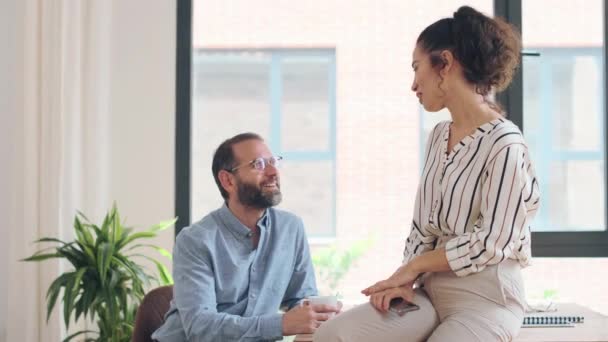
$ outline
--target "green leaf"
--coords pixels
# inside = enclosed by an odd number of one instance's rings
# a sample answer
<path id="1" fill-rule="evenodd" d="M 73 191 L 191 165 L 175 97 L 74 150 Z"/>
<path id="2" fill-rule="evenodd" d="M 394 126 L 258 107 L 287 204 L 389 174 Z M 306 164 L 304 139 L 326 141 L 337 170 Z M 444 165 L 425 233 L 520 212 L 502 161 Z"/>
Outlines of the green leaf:
<path id="1" fill-rule="evenodd" d="M 52 311 L 54 307 L 58 296 L 61 290 L 61 287 L 65 286 L 66 281 L 71 277 L 71 273 L 64 273 L 55 279 L 50 285 L 46 295 L 47 301 L 47 324 L 50 317 Z"/>
<path id="2" fill-rule="evenodd" d="M 79 331 L 68 336 L 62 341 L 64 342 L 68 342 L 74 338 L 80 335 L 87 333 L 98 333 L 98 332 L 90 330 L 81 330 L 83 331 Z"/>
<path id="3" fill-rule="evenodd" d="M 86 262 L 88 266 L 95 267 L 96 265 L 96 255 L 93 249 L 89 246 L 82 246 L 84 253 L 86 256 Z"/>
<path id="4" fill-rule="evenodd" d="M 76 216 L 74 222 L 74 227 L 77 234 L 83 245 L 93 246 L 94 245 L 94 241 L 92 236 L 87 227 L 83 226 L 79 219 L 78 220 L 78 216 Z"/>
<path id="5" fill-rule="evenodd" d="M 159 263 L 157 263 L 157 267 L 159 271 L 161 278 L 162 282 L 161 285 L 173 285 L 174 281 L 171 275 L 171 274 L 165 266 Z"/>
<path id="6" fill-rule="evenodd" d="M 177 218 L 174 218 L 174 219 L 163 221 L 150 227 L 147 231 L 152 232 L 157 232 L 162 231 L 174 225 L 177 220 Z"/>
<path id="7" fill-rule="evenodd" d="M 72 310 L 73 302 L 74 302 L 73 293 L 71 290 L 74 285 L 75 272 L 70 272 L 65 284 L 63 301 L 64 307 L 63 313 L 64 317 L 64 322 L 66 326 L 66 329 L 69 329 L 70 318 Z"/>
<path id="8" fill-rule="evenodd" d="M 168 270 L 165 266 L 158 261 L 152 258 L 145 255 L 139 254 L 135 254 L 132 256 L 137 256 L 142 257 L 152 262 L 156 265 L 158 270 L 160 274 L 161 280 L 162 285 L 168 285 L 173 284 L 173 279 Z"/>
<path id="9" fill-rule="evenodd" d="M 170 260 L 172 260 L 172 255 L 170 252 L 163 248 L 159 247 L 155 245 L 147 244 L 137 244 L 126 250 L 129 251 L 136 249 L 140 247 L 147 247 L 152 248 L 156 250 L 162 255 L 169 259 Z"/>
<path id="10" fill-rule="evenodd" d="M 44 253 L 50 250 L 56 250 L 59 248 L 56 246 L 52 246 L 50 247 L 44 248 L 40 250 L 39 250 L 32 255 L 33 256 L 39 255 Z"/>
<path id="11" fill-rule="evenodd" d="M 91 307 L 96 295 L 97 289 L 96 283 L 92 281 L 84 281 L 84 288 L 83 293 L 81 297 L 82 307 L 84 316 L 86 319 L 88 310 Z"/>
<path id="12" fill-rule="evenodd" d="M 130 235 L 133 230 L 133 228 L 127 227 L 128 228 L 123 228 L 122 234 L 121 234 L 120 238 L 116 241 L 117 249 L 118 250 L 125 246 L 125 241 Z"/>
<path id="13" fill-rule="evenodd" d="M 98 238 L 103 235 L 103 233 L 101 229 L 95 225 L 93 224 L 83 224 L 83 225 L 86 229 L 93 230 Z"/>
<path id="14" fill-rule="evenodd" d="M 105 242 L 100 245 L 100 247 L 98 250 L 97 263 L 98 261 L 98 271 L 101 278 L 102 284 L 106 282 L 108 271 L 112 257 L 114 246 L 109 243 Z"/>
<path id="15" fill-rule="evenodd" d="M 82 267 L 87 265 L 87 259 L 84 253 L 74 246 L 80 247 L 74 242 L 72 242 L 58 249 L 58 253 L 65 257 L 74 267 L 74 268 L 78 269 Z"/>
<path id="16" fill-rule="evenodd" d="M 154 232 L 145 231 L 143 232 L 139 232 L 131 235 L 126 239 L 123 242 L 119 247 L 119 249 L 127 245 L 133 241 L 138 239 L 145 238 L 152 238 L 157 236 L 158 235 Z"/>
<path id="17" fill-rule="evenodd" d="M 100 237 L 103 237 L 105 241 L 109 241 L 109 234 L 112 217 L 111 218 L 112 213 L 110 213 L 105 215 L 105 217 L 101 227 L 101 232 Z"/>
<path id="18" fill-rule="evenodd" d="M 74 297 L 75 299 L 81 290 L 81 282 L 84 274 L 87 270 L 86 268 L 82 268 L 77 271 L 75 277 L 73 286 L 71 290 L 73 295 L 73 299 Z"/>
<path id="19" fill-rule="evenodd" d="M 46 237 L 34 241 L 34 243 L 49 242 L 56 242 L 66 245 L 64 244 L 68 244 L 67 243 L 59 239 Z"/>
<path id="20" fill-rule="evenodd" d="M 112 242 L 116 242 L 118 240 L 122 233 L 122 226 L 120 220 L 120 216 L 116 208 L 116 207 L 115 203 L 112 210 L 113 216 L 111 231 Z"/>
<path id="21" fill-rule="evenodd" d="M 76 210 L 77 214 L 76 217 L 81 217 L 84 221 L 89 222 L 90 222 L 90 221 L 86 215 L 79 210 Z"/>
<path id="22" fill-rule="evenodd" d="M 61 258 L 62 256 L 61 254 L 57 253 L 51 253 L 49 254 L 42 254 L 34 255 L 30 257 L 23 259 L 20 260 L 22 261 L 40 261 L 55 258 Z"/>

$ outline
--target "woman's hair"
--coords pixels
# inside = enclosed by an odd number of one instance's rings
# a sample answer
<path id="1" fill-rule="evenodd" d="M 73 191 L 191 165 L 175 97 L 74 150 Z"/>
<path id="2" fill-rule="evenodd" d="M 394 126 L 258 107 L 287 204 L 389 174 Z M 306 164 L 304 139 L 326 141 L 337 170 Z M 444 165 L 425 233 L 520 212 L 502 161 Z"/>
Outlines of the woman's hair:
<path id="1" fill-rule="evenodd" d="M 443 67 L 445 63 L 440 54 L 444 50 L 449 50 L 462 66 L 466 80 L 475 85 L 475 91 L 485 97 L 493 89 L 500 91 L 505 89 L 511 81 L 520 60 L 521 42 L 520 35 L 513 26 L 500 18 L 491 18 L 468 6 L 462 6 L 454 13 L 453 18 L 442 19 L 432 24 L 422 31 L 417 40 L 417 44 L 430 55 L 432 67 Z"/>

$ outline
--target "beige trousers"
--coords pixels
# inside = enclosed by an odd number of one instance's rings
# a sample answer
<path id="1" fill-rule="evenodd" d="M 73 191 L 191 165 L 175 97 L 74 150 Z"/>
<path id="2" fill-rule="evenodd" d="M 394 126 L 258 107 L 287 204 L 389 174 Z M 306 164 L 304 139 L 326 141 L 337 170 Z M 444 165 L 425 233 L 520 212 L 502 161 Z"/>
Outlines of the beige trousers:
<path id="1" fill-rule="evenodd" d="M 427 276 L 422 289 L 417 289 L 413 302 L 420 306 L 420 310 L 409 312 L 401 317 L 391 312 L 383 314 L 375 310 L 368 302 L 345 312 L 324 323 L 314 335 L 314 341 L 320 342 L 349 341 L 347 342 L 436 341 L 512 341 L 520 330 L 525 310 L 525 297 L 519 262 L 512 260 L 508 260 L 496 265 L 486 267 L 483 271 L 464 277 L 458 277 L 452 272 L 433 273 Z"/>

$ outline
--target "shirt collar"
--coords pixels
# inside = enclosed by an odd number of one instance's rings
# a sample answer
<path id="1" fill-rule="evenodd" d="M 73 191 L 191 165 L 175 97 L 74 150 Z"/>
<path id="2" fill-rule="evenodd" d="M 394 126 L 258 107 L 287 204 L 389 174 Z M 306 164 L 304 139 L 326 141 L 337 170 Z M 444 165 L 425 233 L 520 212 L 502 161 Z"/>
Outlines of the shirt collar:
<path id="1" fill-rule="evenodd" d="M 250 238 L 252 233 L 250 229 L 240 222 L 236 216 L 231 211 L 225 202 L 219 211 L 219 213 L 221 218 L 227 228 L 239 237 Z M 262 230 L 270 229 L 269 209 L 265 209 L 264 213 L 257 223 L 257 226 Z"/>

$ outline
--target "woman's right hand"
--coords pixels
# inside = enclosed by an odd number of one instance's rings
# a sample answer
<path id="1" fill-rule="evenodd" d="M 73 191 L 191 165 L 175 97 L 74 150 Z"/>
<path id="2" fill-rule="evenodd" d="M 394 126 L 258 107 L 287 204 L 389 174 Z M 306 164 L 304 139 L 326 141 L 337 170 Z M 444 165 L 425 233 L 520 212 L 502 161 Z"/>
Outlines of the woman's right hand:
<path id="1" fill-rule="evenodd" d="M 412 302 L 414 296 L 414 292 L 412 284 L 407 284 L 404 286 L 391 288 L 379 292 L 373 293 L 370 297 L 370 301 L 371 305 L 379 311 L 384 313 L 388 312 L 391 300 L 398 297 L 402 298 L 408 302 Z"/>
<path id="2" fill-rule="evenodd" d="M 364 295 L 369 296 L 375 293 L 383 291 L 389 289 L 404 286 L 411 286 L 416 280 L 420 273 L 414 270 L 413 263 L 407 263 L 409 264 L 400 267 L 388 278 L 384 280 L 380 281 L 369 287 L 361 291 Z"/>

